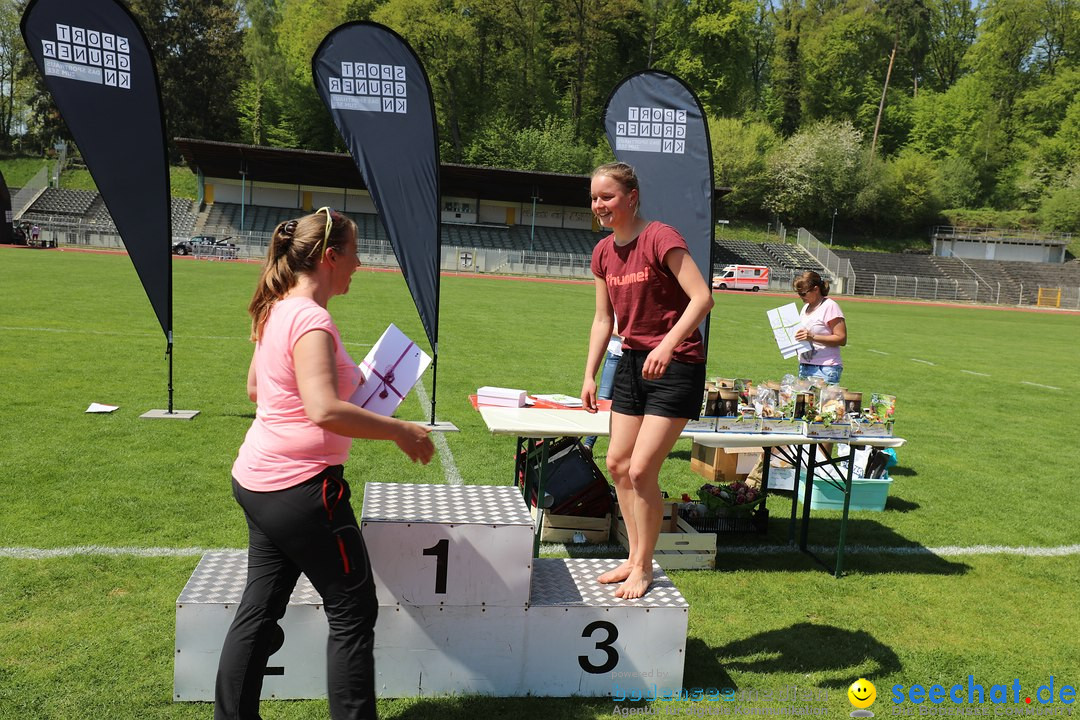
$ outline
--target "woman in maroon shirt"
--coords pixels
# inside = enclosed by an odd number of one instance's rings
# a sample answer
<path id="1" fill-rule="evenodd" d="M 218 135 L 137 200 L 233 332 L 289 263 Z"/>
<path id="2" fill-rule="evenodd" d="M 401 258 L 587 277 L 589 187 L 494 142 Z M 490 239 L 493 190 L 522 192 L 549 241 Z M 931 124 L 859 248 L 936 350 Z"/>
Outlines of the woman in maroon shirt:
<path id="1" fill-rule="evenodd" d="M 660 467 L 689 420 L 699 416 L 705 377 L 705 353 L 699 326 L 713 306 L 712 293 L 688 251 L 685 241 L 673 227 L 639 217 L 639 186 L 632 166 L 614 162 L 595 169 L 591 183 L 592 209 L 601 225 L 614 231 L 598 243 L 593 253 L 592 266 L 596 284 L 596 305 L 581 396 L 586 411 L 597 412 L 596 375 L 617 314 L 625 349 L 616 371 L 612 403 L 610 439 L 606 463 L 613 480 L 629 538 L 629 558 L 617 568 L 598 577 L 600 583 L 620 583 L 614 595 L 631 600 L 645 595 L 652 581 L 653 552 L 660 531 L 663 506 L 658 481 Z"/>

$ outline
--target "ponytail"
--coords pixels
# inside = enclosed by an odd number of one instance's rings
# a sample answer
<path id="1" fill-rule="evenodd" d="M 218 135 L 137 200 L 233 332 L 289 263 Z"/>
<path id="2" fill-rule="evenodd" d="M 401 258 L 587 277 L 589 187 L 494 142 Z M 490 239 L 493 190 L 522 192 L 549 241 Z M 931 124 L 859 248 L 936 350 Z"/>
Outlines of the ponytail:
<path id="1" fill-rule="evenodd" d="M 297 283 L 301 275 L 314 272 L 323 256 L 316 251 L 329 247 L 339 250 L 356 231 L 355 223 L 345 216 L 327 208 L 317 213 L 280 223 L 275 229 L 267 252 L 267 256 L 248 310 L 252 318 L 251 340 L 258 341 L 274 303 L 286 295 Z M 331 222 L 329 234 L 324 245 L 327 215 Z"/>

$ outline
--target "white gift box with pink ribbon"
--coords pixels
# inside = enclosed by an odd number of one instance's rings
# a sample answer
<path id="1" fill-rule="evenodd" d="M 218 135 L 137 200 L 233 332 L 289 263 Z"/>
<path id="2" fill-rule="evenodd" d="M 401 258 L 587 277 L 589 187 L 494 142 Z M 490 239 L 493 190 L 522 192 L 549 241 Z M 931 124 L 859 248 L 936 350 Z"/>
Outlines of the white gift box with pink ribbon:
<path id="1" fill-rule="evenodd" d="M 385 416 L 392 415 L 405 397 L 418 381 L 431 362 L 431 357 L 391 323 L 358 367 L 365 380 L 353 394 L 349 401 L 363 408 Z"/>

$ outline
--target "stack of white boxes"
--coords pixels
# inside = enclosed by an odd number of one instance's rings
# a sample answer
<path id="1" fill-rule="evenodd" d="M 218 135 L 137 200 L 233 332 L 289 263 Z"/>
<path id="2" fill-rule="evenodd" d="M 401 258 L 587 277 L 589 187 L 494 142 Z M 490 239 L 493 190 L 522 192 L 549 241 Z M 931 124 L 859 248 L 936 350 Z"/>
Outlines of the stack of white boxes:
<path id="1" fill-rule="evenodd" d="M 680 689 L 682 685 L 688 605 L 658 565 L 653 589 L 642 599 L 627 601 L 613 597 L 614 585 L 599 585 L 595 578 L 621 561 L 604 559 L 532 559 L 534 525 L 518 491 L 512 487 L 420 485 L 370 483 L 366 486 L 361 524 L 371 560 L 380 605 L 375 648 L 378 693 L 382 698 L 472 694 L 499 696 L 607 696 L 617 691 Z M 174 689 L 175 700 L 212 700 L 214 675 L 223 638 L 243 589 L 246 559 L 243 553 L 207 553 L 178 599 Z M 302 576 L 283 620 L 284 642 L 270 659 L 263 698 L 325 698 L 325 622 L 319 597 Z"/>

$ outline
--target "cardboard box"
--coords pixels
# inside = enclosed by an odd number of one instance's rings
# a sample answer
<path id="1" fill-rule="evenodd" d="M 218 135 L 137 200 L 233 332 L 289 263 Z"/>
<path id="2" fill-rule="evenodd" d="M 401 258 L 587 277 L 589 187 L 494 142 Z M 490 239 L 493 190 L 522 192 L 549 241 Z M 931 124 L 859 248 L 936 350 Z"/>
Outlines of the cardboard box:
<path id="1" fill-rule="evenodd" d="M 892 478 L 878 479 L 866 479 L 854 478 L 852 482 L 851 496 L 849 510 L 884 511 Z M 843 510 L 844 496 L 843 492 L 832 484 L 816 476 L 811 496 L 811 509 Z M 805 477 L 799 477 L 798 497 L 801 504 L 804 499 Z"/>
<path id="2" fill-rule="evenodd" d="M 893 437 L 893 422 L 876 422 L 863 419 L 857 420 L 853 418 L 850 427 L 850 437 Z"/>
<path id="3" fill-rule="evenodd" d="M 691 470 L 713 483 L 724 482 L 734 482 L 745 479 L 763 455 L 761 447 L 732 448 L 716 448 L 700 444 L 694 441 L 691 450 Z"/>
<path id="4" fill-rule="evenodd" d="M 717 417 L 702 416 L 697 420 L 689 420 L 684 429 L 685 432 L 716 432 Z"/>
<path id="5" fill-rule="evenodd" d="M 802 435 L 806 430 L 806 421 L 789 418 L 761 418 L 759 431 L 766 434 L 791 434 Z"/>
<path id="6" fill-rule="evenodd" d="M 716 418 L 716 432 L 731 433 L 750 433 L 759 432 L 759 425 L 760 421 L 756 418 L 748 417 L 729 417 L 725 416 Z"/>
<path id="7" fill-rule="evenodd" d="M 610 540 L 611 534 L 612 517 L 610 513 L 601 518 L 552 514 L 545 512 L 543 518 L 543 524 L 540 537 L 542 542 L 567 543 L 573 543 L 576 535 L 580 533 L 588 543 L 605 543 Z M 536 507 L 530 508 L 534 521 L 536 517 Z"/>
<path id="8" fill-rule="evenodd" d="M 845 422 L 833 422 L 827 426 L 821 422 L 807 422 L 805 432 L 807 437 L 837 439 L 849 439 L 851 427 L 849 423 Z"/>

